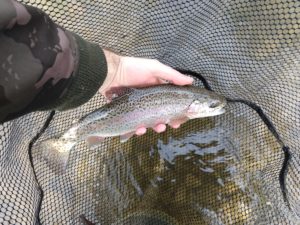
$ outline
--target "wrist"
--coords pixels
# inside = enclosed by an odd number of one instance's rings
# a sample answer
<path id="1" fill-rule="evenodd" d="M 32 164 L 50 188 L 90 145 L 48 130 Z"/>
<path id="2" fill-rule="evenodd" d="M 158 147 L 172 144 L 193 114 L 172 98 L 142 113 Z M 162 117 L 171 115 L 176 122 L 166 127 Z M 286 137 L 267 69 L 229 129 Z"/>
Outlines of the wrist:
<path id="1" fill-rule="evenodd" d="M 104 54 L 106 59 L 107 65 L 107 75 L 105 80 L 104 81 L 104 82 L 100 88 L 100 92 L 102 93 L 103 92 L 111 85 L 114 80 L 116 75 L 118 72 L 119 67 L 121 59 L 121 56 L 118 55 L 108 50 L 103 49 Z"/>

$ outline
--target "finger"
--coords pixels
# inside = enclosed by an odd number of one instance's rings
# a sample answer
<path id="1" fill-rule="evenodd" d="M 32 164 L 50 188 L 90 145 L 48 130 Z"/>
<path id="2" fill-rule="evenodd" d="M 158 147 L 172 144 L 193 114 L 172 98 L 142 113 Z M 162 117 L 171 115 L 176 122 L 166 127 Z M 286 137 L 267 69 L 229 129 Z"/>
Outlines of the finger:
<path id="1" fill-rule="evenodd" d="M 164 124 L 159 124 L 157 125 L 153 128 L 155 132 L 160 133 L 165 131 L 166 129 L 166 125 Z"/>
<path id="2" fill-rule="evenodd" d="M 147 130 L 145 127 L 140 127 L 142 128 L 138 128 L 135 133 L 137 133 L 135 134 L 139 136 L 145 134 Z"/>
<path id="3" fill-rule="evenodd" d="M 184 75 L 180 73 L 174 69 L 168 66 L 161 64 L 164 66 L 161 66 L 159 71 L 156 72 L 156 75 L 161 79 L 169 81 L 174 84 L 179 85 L 190 85 L 193 83 L 194 79 L 191 77 Z"/>
<path id="4" fill-rule="evenodd" d="M 170 125 L 171 127 L 175 129 L 179 128 L 181 124 L 179 123 L 174 123 Z"/>
<path id="5" fill-rule="evenodd" d="M 105 98 L 107 103 L 110 103 L 111 102 L 113 98 L 113 94 L 107 93 L 107 92 L 104 94 L 103 95 Z"/>

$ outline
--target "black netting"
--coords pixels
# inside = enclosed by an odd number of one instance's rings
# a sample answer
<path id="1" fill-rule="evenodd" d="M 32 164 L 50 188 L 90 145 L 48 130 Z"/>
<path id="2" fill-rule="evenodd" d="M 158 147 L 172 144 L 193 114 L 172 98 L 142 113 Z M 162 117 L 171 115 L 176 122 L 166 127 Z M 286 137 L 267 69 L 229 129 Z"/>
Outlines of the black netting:
<path id="1" fill-rule="evenodd" d="M 98 95 L 81 107 L 67 112 L 36 112 L 0 126 L 0 224 L 32 224 L 38 222 L 45 224 L 80 224 L 80 214 L 94 223 L 104 224 L 181 224 L 185 225 L 208 224 L 298 224 L 300 219 L 299 160 L 300 120 L 300 75 L 300 2 L 279 0 L 253 1 L 240 0 L 230 1 L 203 0 L 199 1 L 165 0 L 126 1 L 34 0 L 24 0 L 23 2 L 43 9 L 59 24 L 87 39 L 125 55 L 155 58 L 173 67 L 194 71 L 201 75 L 213 90 L 229 98 L 226 114 L 212 118 L 189 121 L 177 130 L 168 129 L 163 135 L 151 132 L 120 145 L 118 138 L 109 139 L 96 149 L 88 149 L 83 141 L 72 150 L 67 172 L 64 176 L 56 176 L 41 157 L 37 143 L 47 138 L 57 136 L 75 120 L 105 103 Z M 291 154 L 285 181 L 287 198 L 290 205 L 290 210 L 284 201 L 280 186 L 279 177 L 284 159 L 284 149 L 288 149 Z M 199 79 L 198 85 L 203 85 Z"/>

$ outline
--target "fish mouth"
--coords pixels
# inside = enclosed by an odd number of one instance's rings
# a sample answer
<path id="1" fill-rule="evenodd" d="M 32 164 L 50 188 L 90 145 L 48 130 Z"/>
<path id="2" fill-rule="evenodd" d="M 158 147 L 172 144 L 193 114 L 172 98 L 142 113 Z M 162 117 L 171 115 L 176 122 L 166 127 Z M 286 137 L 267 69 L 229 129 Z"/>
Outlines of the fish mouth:
<path id="1" fill-rule="evenodd" d="M 220 108 L 218 111 L 218 113 L 222 114 L 226 112 L 227 111 L 223 108 Z"/>
<path id="2" fill-rule="evenodd" d="M 209 116 L 213 116 L 220 115 L 226 112 L 227 111 L 223 108 L 221 107 L 217 109 L 210 113 L 209 112 Z"/>
<path id="3" fill-rule="evenodd" d="M 224 107 L 226 106 L 226 101 L 224 102 L 222 102 L 221 105 L 220 105 L 216 108 L 216 112 L 217 111 L 221 113 L 225 113 L 226 111 Z"/>
<path id="4" fill-rule="evenodd" d="M 227 103 L 222 103 L 222 104 L 218 106 L 218 107 L 213 110 L 210 115 L 213 116 L 220 115 L 226 112 L 225 108 L 224 108 L 226 104 Z"/>

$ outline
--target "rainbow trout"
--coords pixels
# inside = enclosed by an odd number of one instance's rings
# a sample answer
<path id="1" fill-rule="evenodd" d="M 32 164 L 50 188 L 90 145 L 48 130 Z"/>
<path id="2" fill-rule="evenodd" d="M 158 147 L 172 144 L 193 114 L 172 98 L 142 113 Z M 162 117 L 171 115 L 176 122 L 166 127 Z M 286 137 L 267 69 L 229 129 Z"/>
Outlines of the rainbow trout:
<path id="1" fill-rule="evenodd" d="M 141 127 L 151 128 L 158 124 L 162 123 L 171 125 L 175 122 L 183 122 L 192 119 L 219 115 L 225 112 L 224 107 L 226 103 L 225 98 L 213 92 L 194 86 L 177 86 L 170 84 L 151 87 L 128 89 L 125 93 L 115 98 L 109 103 L 83 117 L 63 133 L 61 137 L 47 140 L 41 142 L 41 149 L 43 157 L 47 160 L 49 165 L 58 174 L 64 173 L 68 160 L 70 151 L 76 143 L 85 139 L 89 147 L 97 145 L 107 137 L 111 137 L 120 136 L 121 142 L 124 142 L 134 135 L 136 130 Z"/>

